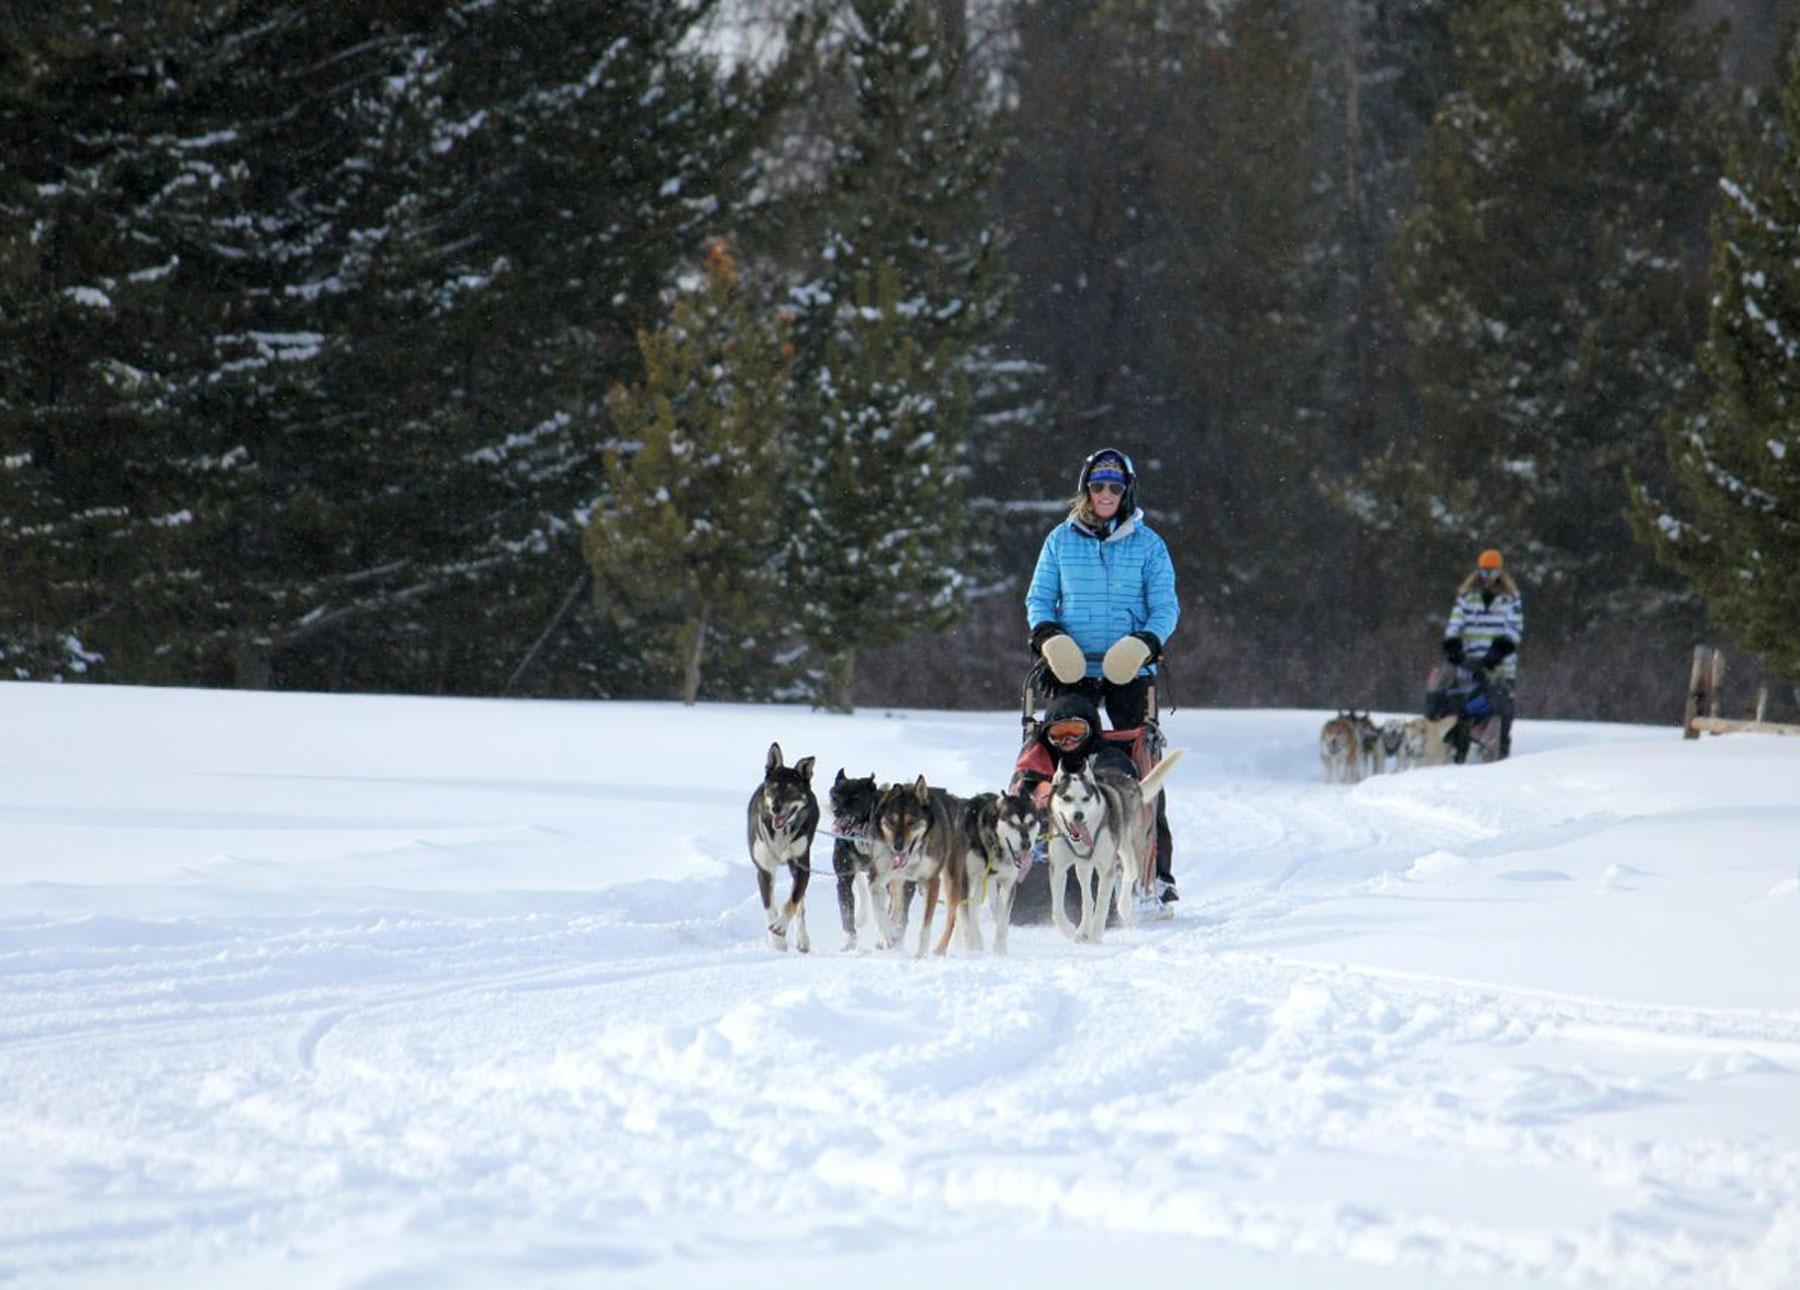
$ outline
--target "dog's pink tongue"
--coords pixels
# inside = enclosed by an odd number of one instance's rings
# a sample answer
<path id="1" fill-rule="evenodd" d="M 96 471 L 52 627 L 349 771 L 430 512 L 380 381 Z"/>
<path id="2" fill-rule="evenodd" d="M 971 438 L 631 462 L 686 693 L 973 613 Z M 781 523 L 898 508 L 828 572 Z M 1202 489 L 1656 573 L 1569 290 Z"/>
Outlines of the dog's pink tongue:
<path id="1" fill-rule="evenodd" d="M 1069 827 L 1072 834 L 1083 846 L 1092 847 L 1093 839 L 1091 832 L 1079 821 L 1070 821 Z"/>

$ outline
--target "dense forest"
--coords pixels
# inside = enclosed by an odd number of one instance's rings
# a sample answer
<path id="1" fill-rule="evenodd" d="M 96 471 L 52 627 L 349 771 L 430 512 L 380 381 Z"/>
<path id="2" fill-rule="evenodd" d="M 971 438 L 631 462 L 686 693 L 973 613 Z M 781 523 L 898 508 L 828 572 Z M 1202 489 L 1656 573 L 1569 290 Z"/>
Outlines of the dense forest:
<path id="1" fill-rule="evenodd" d="M 1134 456 L 1145 514 L 1173 551 L 1183 609 L 1165 686 L 1178 705 L 1415 707 L 1454 589 L 1481 548 L 1500 547 L 1527 603 L 1519 698 L 1524 715 L 1671 720 L 1695 641 L 1730 643 L 1769 679 L 1800 680 L 1800 54 L 1784 3 L 1656 0 L 789 0 L 736 7 L 711 0 L 85 0 L 0 7 L 0 673 L 26 679 L 476 695 L 800 699 L 820 704 L 1005 705 L 1027 664 L 1023 584 L 1090 451 L 1111 444 Z"/>

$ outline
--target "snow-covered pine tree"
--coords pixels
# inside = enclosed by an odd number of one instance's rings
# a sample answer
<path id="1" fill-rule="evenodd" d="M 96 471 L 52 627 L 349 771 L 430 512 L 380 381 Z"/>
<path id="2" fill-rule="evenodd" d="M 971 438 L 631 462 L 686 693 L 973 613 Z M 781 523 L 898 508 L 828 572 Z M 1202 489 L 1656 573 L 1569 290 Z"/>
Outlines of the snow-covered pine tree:
<path id="1" fill-rule="evenodd" d="M 1454 25 L 1460 84 L 1434 120 L 1419 178 L 1420 202 L 1399 236 L 1398 277 L 1412 343 L 1421 425 L 1366 472 L 1368 512 L 1402 551 L 1442 579 L 1483 546 L 1500 545 L 1535 601 L 1540 642 L 1582 629 L 1594 616 L 1642 609 L 1649 563 L 1636 557 L 1623 516 L 1628 467 L 1661 474 L 1647 429 L 1692 387 L 1703 300 L 1694 287 L 1696 253 L 1713 175 L 1718 35 L 1690 29 L 1683 0 L 1503 0 L 1463 8 Z"/>
<path id="2" fill-rule="evenodd" d="M 297 371 L 316 350 L 314 338 L 285 328 L 270 309 L 258 188 L 242 154 L 241 103 L 230 94 L 216 6 L 99 4 L 15 18 L 7 31 L 8 92 L 0 106 L 0 220 L 5 272 L 0 275 L 0 560 L 9 571 L 0 588 L 7 665 L 15 675 L 229 683 L 238 672 L 235 628 L 260 618 L 267 587 L 245 590 L 246 532 L 267 485 L 248 446 L 302 396 Z"/>
<path id="3" fill-rule="evenodd" d="M 593 430 L 608 389 L 636 371 L 635 333 L 661 318 L 661 292 L 697 245 L 701 227 L 739 222 L 758 179 L 755 154 L 788 82 L 788 61 L 724 72 L 703 36 L 716 0 L 522 0 L 519 5 L 459 4 L 433 28 L 404 77 L 426 129 L 396 161 L 411 177 L 409 206 L 393 220 L 411 246 L 392 245 L 371 282 L 384 323 L 364 336 L 347 382 L 383 389 L 392 435 L 436 445 L 394 499 L 400 532 L 416 536 L 408 567 L 391 579 L 392 613 L 378 627 L 391 642 L 405 628 L 430 636 L 430 648 L 463 689 L 499 684 L 550 617 L 581 566 L 578 538 L 599 467 Z M 594 641 L 584 649 L 551 649 L 538 676 L 567 692 Z M 422 587 L 441 587 L 440 609 L 410 615 L 402 598 Z"/>
<path id="4" fill-rule="evenodd" d="M 954 378 L 937 371 L 949 344 L 927 353 L 902 307 L 899 268 L 889 264 L 860 288 L 855 312 L 842 319 L 812 380 L 794 475 L 800 483 L 792 497 L 802 510 L 787 548 L 788 578 L 815 669 L 822 660 L 825 674 L 813 676 L 815 702 L 835 710 L 850 711 L 856 652 L 941 629 L 955 619 L 965 589 L 970 529 L 965 507 L 960 429 L 967 416 L 967 402 Z"/>
<path id="5" fill-rule="evenodd" d="M 12 18 L 0 40 L 11 74 L 0 114 L 7 275 L 0 287 L 0 500 L 8 569 L 31 570 L 1 590 L 11 652 L 31 674 L 101 666 L 112 679 L 467 691 L 499 688 L 579 568 L 579 515 L 599 468 L 592 432 L 606 386 L 635 365 L 634 330 L 656 316 L 661 291 L 707 220 L 733 217 L 756 178 L 751 156 L 783 83 L 780 64 L 725 76 L 697 37 L 712 4 L 669 0 L 531 0 L 511 5 L 367 6 L 348 0 L 275 0 L 249 7 L 100 0 Z"/>
<path id="6" fill-rule="evenodd" d="M 760 651 L 762 673 L 773 671 L 773 655 L 788 643 L 778 636 L 795 605 L 780 576 L 789 508 L 784 505 L 796 408 L 790 324 L 785 314 L 769 314 L 722 242 L 713 244 L 698 288 L 680 295 L 664 327 L 640 335 L 642 380 L 615 388 L 608 400 L 614 434 L 604 453 L 605 491 L 584 532 L 583 551 L 593 571 L 600 605 L 655 653 L 664 679 L 686 703 L 694 703 L 712 672 Z"/>
<path id="7" fill-rule="evenodd" d="M 1681 504 L 1673 509 L 1641 490 L 1632 514 L 1639 533 L 1704 599 L 1713 617 L 1777 674 L 1800 684 L 1800 333 L 1800 39 L 1790 43 L 1782 89 L 1762 99 L 1760 127 L 1748 133 L 1728 163 L 1713 227 L 1712 289 L 1707 335 L 1699 355 L 1708 399 L 1703 411 L 1670 415 L 1665 424 Z"/>
<path id="8" fill-rule="evenodd" d="M 851 0 L 842 13 L 844 34 L 826 74 L 842 101 L 828 132 L 824 174 L 811 202 L 801 202 L 798 223 L 815 240 L 809 280 L 795 292 L 803 381 L 820 406 L 804 421 L 796 455 L 807 503 L 792 546 L 791 581 L 809 589 L 805 615 L 816 699 L 832 707 L 848 706 L 857 649 L 939 629 L 955 616 L 958 589 L 984 554 L 961 498 L 971 456 L 1018 427 L 1018 410 L 1027 402 L 1019 365 L 1000 362 L 995 343 L 1009 295 L 991 197 L 1001 166 L 1001 124 L 964 73 L 960 31 L 945 32 L 932 0 Z"/>

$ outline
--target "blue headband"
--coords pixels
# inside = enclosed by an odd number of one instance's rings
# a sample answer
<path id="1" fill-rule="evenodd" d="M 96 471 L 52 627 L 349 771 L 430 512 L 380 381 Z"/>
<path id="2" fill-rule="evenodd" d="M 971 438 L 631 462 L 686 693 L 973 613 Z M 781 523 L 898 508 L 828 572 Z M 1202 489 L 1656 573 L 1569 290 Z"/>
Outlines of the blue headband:
<path id="1" fill-rule="evenodd" d="M 1128 483 L 1127 477 L 1123 471 L 1111 463 L 1098 466 L 1089 473 L 1089 484 L 1112 482 L 1123 486 Z"/>

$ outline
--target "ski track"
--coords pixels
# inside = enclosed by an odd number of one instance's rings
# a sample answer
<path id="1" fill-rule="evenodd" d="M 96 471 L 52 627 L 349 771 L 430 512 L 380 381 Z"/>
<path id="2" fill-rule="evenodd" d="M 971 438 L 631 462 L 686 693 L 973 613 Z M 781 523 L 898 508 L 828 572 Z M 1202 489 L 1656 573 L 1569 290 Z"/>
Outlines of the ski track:
<path id="1" fill-rule="evenodd" d="M 0 1180 L 0 1283 L 228 1283 L 245 1267 L 264 1285 L 505 1283 L 701 1267 L 723 1260 L 880 1255 L 932 1243 L 1074 1233 L 1169 1240 L 1428 1278 L 1415 1284 L 1787 1287 L 1800 1254 L 1800 1145 L 1792 1128 L 1761 1132 L 1756 1116 L 1795 1098 L 1800 1013 L 1644 1004 L 1262 952 L 1255 933 L 1399 873 L 1439 848 L 1495 857 L 1583 837 L 1617 818 L 1401 795 L 1379 781 L 1350 790 L 1308 784 L 1310 760 L 1258 749 L 1170 791 L 1184 898 L 1181 917 L 1077 948 L 1049 929 L 1014 929 L 1012 957 L 914 961 L 908 953 L 840 954 L 830 875 L 812 885 L 813 956 L 769 952 L 747 862 L 695 887 L 697 918 L 643 917 L 627 894 L 488 917 L 370 900 L 370 909 L 0 922 L 0 1139 L 12 1144 Z M 1744 1105 L 1722 1132 L 1707 1110 Z"/>

